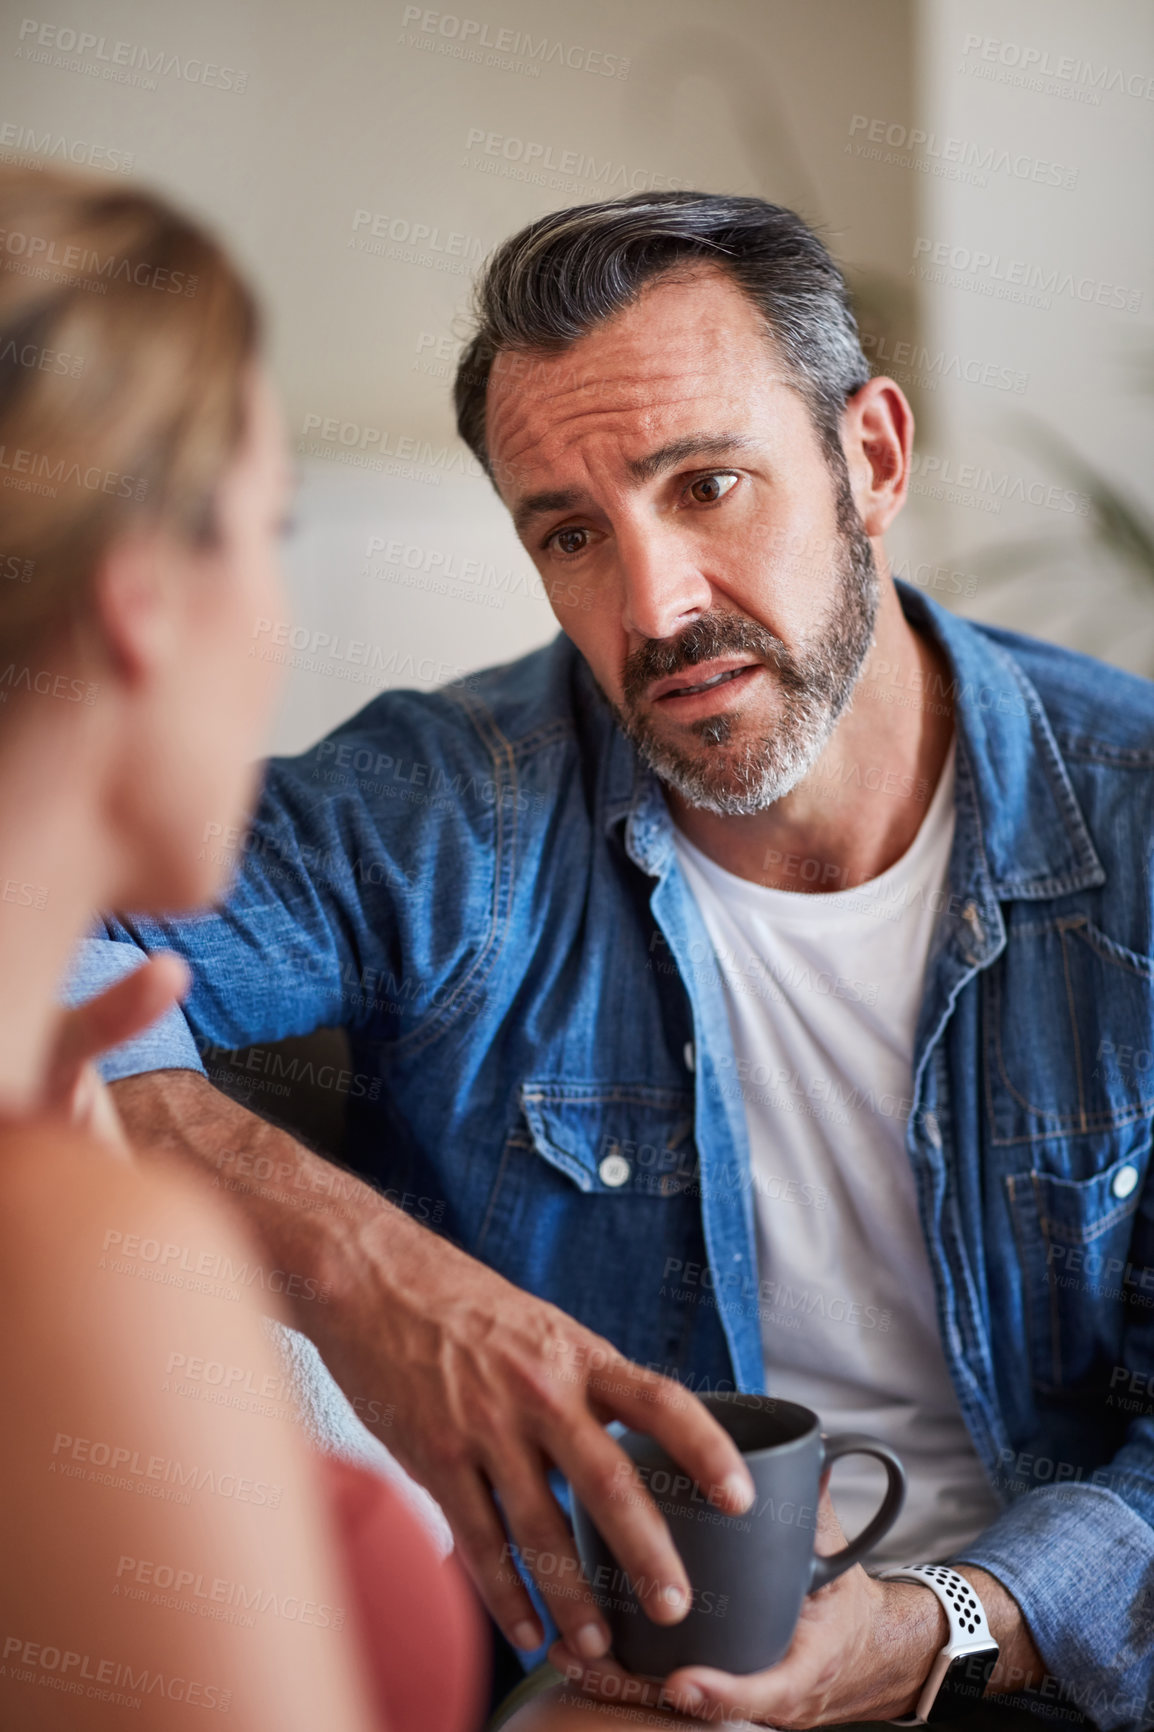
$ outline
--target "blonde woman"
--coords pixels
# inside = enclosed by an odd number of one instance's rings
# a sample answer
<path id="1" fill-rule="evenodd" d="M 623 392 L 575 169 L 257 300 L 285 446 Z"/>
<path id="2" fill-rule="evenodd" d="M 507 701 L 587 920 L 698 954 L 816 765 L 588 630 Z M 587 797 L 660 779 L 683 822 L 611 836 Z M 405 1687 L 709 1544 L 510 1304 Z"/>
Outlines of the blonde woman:
<path id="1" fill-rule="evenodd" d="M 189 911 L 224 888 L 205 827 L 244 822 L 272 697 L 273 665 L 248 656 L 254 620 L 283 612 L 276 547 L 288 484 L 277 410 L 258 355 L 258 316 L 250 294 L 213 240 L 154 197 L 52 173 L 0 172 L 0 1307 L 6 1323 L 0 1340 L 0 1725 L 175 1728 L 226 1723 L 271 1732 L 467 1732 L 479 1713 L 477 1616 L 454 1566 L 442 1566 L 412 1518 L 378 1480 L 317 1458 L 274 1400 L 195 1401 L 173 1370 L 195 1362 L 222 1367 L 223 1387 L 281 1393 L 282 1379 L 247 1279 L 262 1253 L 209 1193 L 157 1166 L 137 1166 L 83 1057 L 149 1021 L 183 990 L 183 964 L 163 957 L 71 1020 L 55 1008 L 70 955 L 99 907 Z"/>

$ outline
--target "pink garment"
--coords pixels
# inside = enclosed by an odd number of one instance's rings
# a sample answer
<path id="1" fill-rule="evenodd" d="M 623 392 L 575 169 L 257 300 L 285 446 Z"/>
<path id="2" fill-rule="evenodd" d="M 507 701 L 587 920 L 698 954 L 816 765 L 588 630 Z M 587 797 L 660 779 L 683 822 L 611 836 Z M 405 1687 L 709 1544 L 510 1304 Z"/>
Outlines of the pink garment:
<path id="1" fill-rule="evenodd" d="M 425 1526 L 399 1493 L 380 1476 L 348 1462 L 324 1456 L 322 1469 L 374 1691 L 381 1732 L 476 1732 L 483 1719 L 487 1662 L 483 1614 L 461 1567 L 452 1555 L 442 1561 Z"/>

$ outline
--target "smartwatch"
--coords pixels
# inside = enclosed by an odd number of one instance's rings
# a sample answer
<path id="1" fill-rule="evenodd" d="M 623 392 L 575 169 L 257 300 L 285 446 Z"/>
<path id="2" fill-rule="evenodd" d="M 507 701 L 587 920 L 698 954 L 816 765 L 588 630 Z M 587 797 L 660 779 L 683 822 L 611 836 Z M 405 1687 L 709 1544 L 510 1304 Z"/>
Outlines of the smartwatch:
<path id="1" fill-rule="evenodd" d="M 978 1710 L 999 1653 L 979 1599 L 969 1580 L 947 1565 L 931 1564 L 883 1569 L 878 1574 L 878 1579 L 911 1581 L 932 1589 L 946 1612 L 950 1631 L 946 1646 L 936 1656 L 913 1715 L 890 1723 L 899 1726 L 914 1726 L 950 1720 Z"/>

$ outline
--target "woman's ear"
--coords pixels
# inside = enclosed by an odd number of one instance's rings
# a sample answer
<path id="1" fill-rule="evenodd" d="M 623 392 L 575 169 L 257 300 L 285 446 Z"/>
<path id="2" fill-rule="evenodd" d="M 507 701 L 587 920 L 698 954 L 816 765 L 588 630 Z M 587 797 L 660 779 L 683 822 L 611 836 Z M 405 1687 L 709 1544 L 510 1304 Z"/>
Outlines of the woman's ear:
<path id="1" fill-rule="evenodd" d="M 879 538 L 902 509 L 908 489 L 914 427 L 913 411 L 900 387 L 891 378 L 879 377 L 870 380 L 848 402 L 843 421 L 843 442 L 854 500 L 868 537 Z"/>
<path id="2" fill-rule="evenodd" d="M 188 558 L 162 533 L 154 530 L 130 534 L 114 540 L 102 555 L 93 580 L 92 592 L 95 623 L 102 649 L 109 658 L 116 674 L 134 687 L 162 673 L 180 651 L 183 621 L 181 605 L 183 568 Z"/>

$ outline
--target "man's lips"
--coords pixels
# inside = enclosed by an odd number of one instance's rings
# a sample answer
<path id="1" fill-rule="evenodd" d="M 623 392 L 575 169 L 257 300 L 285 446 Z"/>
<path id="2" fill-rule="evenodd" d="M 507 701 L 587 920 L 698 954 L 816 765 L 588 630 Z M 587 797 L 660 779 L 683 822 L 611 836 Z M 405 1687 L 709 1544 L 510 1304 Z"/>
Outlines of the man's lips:
<path id="1" fill-rule="evenodd" d="M 655 684 L 648 693 L 650 701 L 676 701 L 693 697 L 724 687 L 761 668 L 762 662 L 727 658 L 718 658 L 687 669 Z"/>

